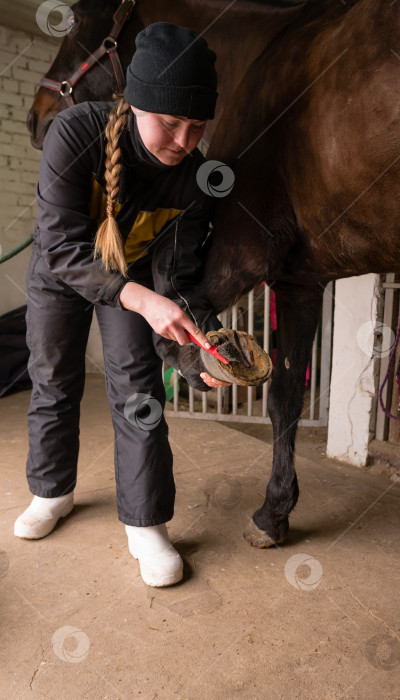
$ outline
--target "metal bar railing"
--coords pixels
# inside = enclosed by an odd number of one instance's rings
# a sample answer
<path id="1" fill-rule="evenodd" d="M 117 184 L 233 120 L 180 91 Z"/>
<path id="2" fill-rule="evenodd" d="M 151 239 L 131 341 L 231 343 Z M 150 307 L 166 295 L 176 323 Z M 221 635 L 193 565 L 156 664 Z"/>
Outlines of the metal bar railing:
<path id="1" fill-rule="evenodd" d="M 254 290 L 251 290 L 248 294 L 248 332 L 250 335 L 254 335 Z M 250 418 L 253 414 L 253 387 L 248 387 L 247 392 L 247 414 Z"/>
<path id="2" fill-rule="evenodd" d="M 236 416 L 238 413 L 238 387 L 235 383 L 232 386 L 232 414 Z M 237 330 L 238 318 L 238 308 L 236 303 L 232 308 L 232 326 L 231 326 L 233 330 Z"/>
<path id="3" fill-rule="evenodd" d="M 268 353 L 270 352 L 269 347 L 270 321 L 270 289 L 268 285 L 264 283 L 264 321 L 263 344 L 263 349 Z M 265 419 L 267 416 L 267 408 L 268 388 L 268 384 L 264 383 L 262 387 L 262 415 Z"/>
<path id="4" fill-rule="evenodd" d="M 383 286 L 385 291 L 384 296 L 384 300 L 383 323 L 384 327 L 393 328 L 394 314 L 395 289 L 398 288 L 395 282 L 395 273 L 387 273 Z M 382 441 L 387 440 L 389 431 L 389 420 L 378 405 L 376 419 L 375 435 L 376 439 Z M 382 385 L 387 371 L 389 360 L 389 355 L 381 357 L 380 361 L 379 378 L 379 387 Z M 391 388 L 388 381 L 382 392 L 383 403 L 386 407 L 391 396 Z"/>
<path id="5" fill-rule="evenodd" d="M 331 354 L 332 338 L 332 320 L 333 298 L 333 283 L 329 282 L 326 288 L 323 299 L 322 317 L 321 352 L 321 369 L 320 373 L 319 402 L 319 416 L 320 424 L 326 425 L 328 420 L 329 391 L 330 383 Z"/>
<path id="6" fill-rule="evenodd" d="M 317 336 L 316 336 L 313 343 L 311 363 L 311 375 L 310 398 L 310 413 L 309 417 L 311 421 L 315 419 L 316 390 L 317 370 Z"/>

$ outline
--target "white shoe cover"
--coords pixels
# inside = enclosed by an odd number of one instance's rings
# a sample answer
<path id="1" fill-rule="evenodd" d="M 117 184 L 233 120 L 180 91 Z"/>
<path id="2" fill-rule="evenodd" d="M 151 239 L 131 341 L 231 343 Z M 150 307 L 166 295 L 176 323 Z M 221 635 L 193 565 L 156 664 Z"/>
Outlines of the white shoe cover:
<path id="1" fill-rule="evenodd" d="M 70 513 L 74 506 L 74 492 L 59 497 L 51 498 L 44 498 L 35 495 L 30 505 L 17 519 L 14 526 L 14 535 L 22 538 L 31 539 L 38 539 L 46 536 L 53 530 L 60 517 L 64 517 Z"/>
<path id="2" fill-rule="evenodd" d="M 133 557 L 139 560 L 140 567 L 140 571 L 142 578 L 147 585 L 155 587 L 162 587 L 171 585 L 181 581 L 183 574 L 183 562 L 180 556 L 169 540 L 167 529 L 165 524 L 147 527 L 138 527 L 125 525 L 125 529 L 128 536 L 128 542 L 129 550 Z"/>

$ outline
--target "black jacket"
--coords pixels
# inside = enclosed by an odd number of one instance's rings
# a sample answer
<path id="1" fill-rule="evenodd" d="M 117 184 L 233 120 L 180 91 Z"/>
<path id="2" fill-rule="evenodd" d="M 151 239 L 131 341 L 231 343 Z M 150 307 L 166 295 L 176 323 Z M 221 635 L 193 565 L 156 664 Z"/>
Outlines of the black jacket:
<path id="1" fill-rule="evenodd" d="M 196 171 L 205 160 L 197 148 L 176 166 L 165 166 L 145 148 L 137 129 L 135 118 L 132 111 L 119 140 L 122 151 L 122 166 L 117 219 L 125 244 L 129 280 L 135 280 L 135 268 L 151 263 L 155 291 L 172 299 L 181 306 L 204 331 L 221 326 L 210 304 L 197 290 L 202 277 L 214 199 L 201 191 L 196 182 Z M 107 273 L 101 260 L 93 260 L 94 240 L 99 224 L 105 215 L 105 127 L 112 104 L 105 102 L 84 102 L 67 109 L 56 116 L 47 134 L 41 160 L 37 190 L 38 212 L 36 242 L 52 273 L 90 302 L 120 307 L 119 295 L 127 279 L 118 273 Z"/>

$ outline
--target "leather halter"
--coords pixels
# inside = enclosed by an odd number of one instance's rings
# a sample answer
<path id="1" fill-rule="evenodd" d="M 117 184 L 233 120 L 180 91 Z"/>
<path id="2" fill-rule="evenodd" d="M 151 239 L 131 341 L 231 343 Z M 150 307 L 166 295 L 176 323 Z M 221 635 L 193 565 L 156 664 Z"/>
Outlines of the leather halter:
<path id="1" fill-rule="evenodd" d="M 62 98 L 64 98 L 68 106 L 73 106 L 75 102 L 72 96 L 73 89 L 77 82 L 86 74 L 88 70 L 106 54 L 108 54 L 113 68 L 117 84 L 118 91 L 121 92 L 125 86 L 125 76 L 117 51 L 117 39 L 125 23 L 130 15 L 137 0 L 123 0 L 113 17 L 114 23 L 110 33 L 102 42 L 96 51 L 90 55 L 86 62 L 81 64 L 68 80 L 58 81 L 44 77 L 40 81 L 40 85 L 54 91 L 58 91 Z"/>

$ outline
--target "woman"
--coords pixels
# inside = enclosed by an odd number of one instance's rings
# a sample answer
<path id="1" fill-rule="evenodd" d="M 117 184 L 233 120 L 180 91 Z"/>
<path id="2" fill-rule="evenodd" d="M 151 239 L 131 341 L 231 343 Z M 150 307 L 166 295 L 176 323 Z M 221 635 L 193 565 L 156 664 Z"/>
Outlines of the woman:
<path id="1" fill-rule="evenodd" d="M 206 347 L 206 330 L 221 327 L 208 301 L 195 292 L 201 278 L 212 208 L 212 199 L 197 186 L 196 173 L 205 160 L 196 148 L 208 120 L 213 118 L 216 100 L 215 55 L 194 31 L 167 23 L 154 23 L 140 32 L 136 39 L 136 51 L 127 72 L 127 86 L 117 103 L 85 102 L 65 110 L 55 118 L 47 134 L 40 167 L 37 197 L 39 209 L 33 252 L 27 280 L 27 338 L 31 354 L 28 368 L 34 385 L 28 417 L 29 443 L 27 478 L 34 501 L 15 522 L 15 535 L 33 540 L 52 532 L 59 518 L 72 512 L 79 445 L 79 407 L 83 392 L 85 351 L 94 305 L 102 337 L 107 391 L 115 434 L 115 468 L 119 519 L 125 524 L 130 552 L 139 560 L 142 578 L 151 586 L 167 586 L 182 579 L 182 560 L 170 543 L 165 523 L 173 517 L 175 490 L 167 426 L 160 407 L 158 418 L 149 425 L 138 416 L 138 396 L 150 398 L 152 403 L 164 408 L 165 398 L 160 359 L 154 349 L 152 333 L 185 345 L 188 330 Z M 224 384 L 203 373 L 204 390 Z"/>

